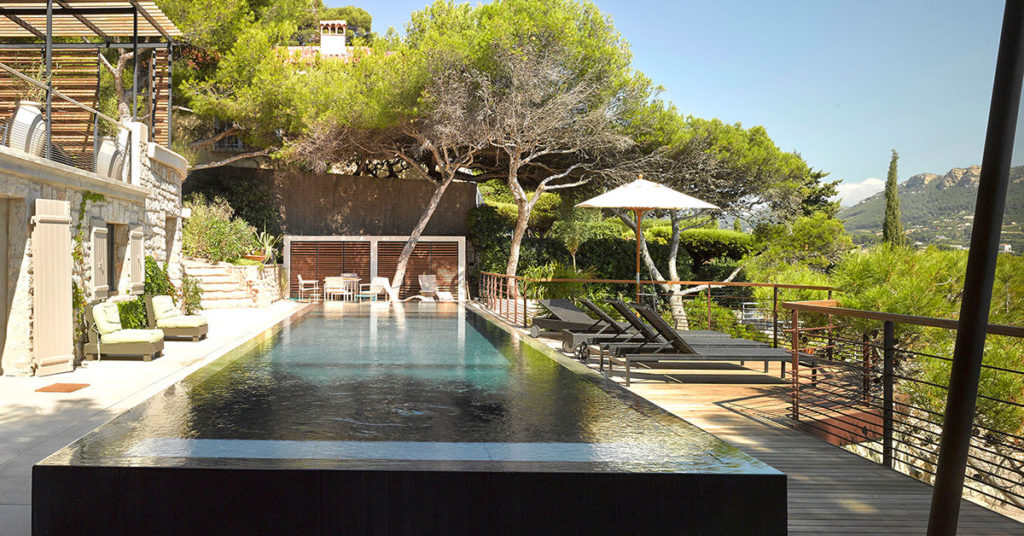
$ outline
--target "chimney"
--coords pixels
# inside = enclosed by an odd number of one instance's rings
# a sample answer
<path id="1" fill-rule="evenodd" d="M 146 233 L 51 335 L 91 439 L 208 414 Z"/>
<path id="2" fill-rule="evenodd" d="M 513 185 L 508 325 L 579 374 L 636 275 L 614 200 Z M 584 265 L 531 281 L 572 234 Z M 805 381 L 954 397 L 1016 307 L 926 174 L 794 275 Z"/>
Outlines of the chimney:
<path id="1" fill-rule="evenodd" d="M 322 56 L 341 56 L 347 54 L 346 39 L 347 22 L 344 20 L 319 20 L 320 32 L 320 52 Z"/>

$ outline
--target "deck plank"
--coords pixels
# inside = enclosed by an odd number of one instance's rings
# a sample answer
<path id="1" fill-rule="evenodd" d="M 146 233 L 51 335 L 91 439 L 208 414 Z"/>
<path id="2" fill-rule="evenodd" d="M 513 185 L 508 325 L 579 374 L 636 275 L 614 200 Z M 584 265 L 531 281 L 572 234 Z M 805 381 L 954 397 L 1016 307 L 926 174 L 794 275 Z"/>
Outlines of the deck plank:
<path id="1" fill-rule="evenodd" d="M 790 426 L 788 419 L 788 380 L 779 380 L 779 364 L 773 364 L 768 373 L 764 373 L 759 362 L 748 368 L 733 364 L 712 365 L 696 363 L 673 369 L 638 370 L 633 374 L 631 390 L 788 475 L 789 534 L 923 534 L 926 529 L 932 489 L 929 485 L 875 463 Z M 965 500 L 960 514 L 959 533 L 963 535 L 1024 534 L 1024 523 Z"/>
<path id="2" fill-rule="evenodd" d="M 633 370 L 630 390 L 787 474 L 789 533 L 799 535 L 822 534 L 925 534 L 932 492 L 931 486 L 866 459 L 792 427 L 788 417 L 790 379 L 780 379 L 780 363 L 772 363 L 768 372 L 763 372 L 763 363 L 702 363 L 674 363 L 668 368 L 643 368 L 642 364 Z M 1022 519 L 1016 520 L 964 499 L 960 515 L 959 535 L 1024 535 L 1024 514 L 1011 511 Z M 622 370 L 616 370 L 612 380 L 623 383 Z"/>

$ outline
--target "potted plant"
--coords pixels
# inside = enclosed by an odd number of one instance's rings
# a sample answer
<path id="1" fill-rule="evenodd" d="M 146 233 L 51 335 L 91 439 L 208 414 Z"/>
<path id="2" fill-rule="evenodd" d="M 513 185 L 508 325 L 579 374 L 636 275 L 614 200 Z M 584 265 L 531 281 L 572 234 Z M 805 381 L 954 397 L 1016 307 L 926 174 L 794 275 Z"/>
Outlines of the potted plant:
<path id="1" fill-rule="evenodd" d="M 256 235 L 255 240 L 258 249 L 254 251 L 252 255 L 246 255 L 246 258 L 267 263 L 272 263 L 276 262 L 276 247 L 280 241 L 280 237 L 272 234 L 264 230 Z"/>

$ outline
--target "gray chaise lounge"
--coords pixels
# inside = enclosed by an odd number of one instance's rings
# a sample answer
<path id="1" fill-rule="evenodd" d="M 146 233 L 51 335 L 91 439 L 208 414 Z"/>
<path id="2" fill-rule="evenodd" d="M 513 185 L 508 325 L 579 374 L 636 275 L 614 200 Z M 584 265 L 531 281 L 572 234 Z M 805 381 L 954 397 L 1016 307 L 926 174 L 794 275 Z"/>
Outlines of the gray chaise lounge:
<path id="1" fill-rule="evenodd" d="M 122 329 L 117 304 L 112 302 L 103 302 L 86 308 L 86 317 L 88 336 L 88 341 L 84 346 L 84 353 L 87 361 L 108 356 L 142 356 L 144 361 L 151 361 L 153 357 L 161 355 L 164 347 L 164 333 L 158 329 Z"/>

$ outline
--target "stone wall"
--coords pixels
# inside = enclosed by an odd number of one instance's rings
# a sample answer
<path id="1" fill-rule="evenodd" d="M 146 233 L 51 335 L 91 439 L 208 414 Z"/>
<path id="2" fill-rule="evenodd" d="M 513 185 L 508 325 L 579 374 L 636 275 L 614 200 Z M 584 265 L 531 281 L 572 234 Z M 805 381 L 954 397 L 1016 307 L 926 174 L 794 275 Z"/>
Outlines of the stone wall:
<path id="1" fill-rule="evenodd" d="M 33 361 L 33 281 L 31 231 L 36 198 L 68 201 L 72 219 L 68 230 L 74 240 L 77 227 L 81 226 L 82 263 L 73 263 L 72 280 L 82 289 L 87 300 L 94 303 L 92 228 L 116 224 L 115 233 L 109 237 L 111 247 L 115 247 L 115 267 L 120 282 L 117 289 L 110 289 L 109 295 L 130 293 L 130 274 L 125 261 L 128 254 L 128 232 L 141 229 L 145 237 L 144 252 L 161 260 L 171 260 L 171 273 L 181 275 L 174 252 L 180 252 L 180 210 L 181 180 L 184 175 L 185 160 L 163 148 L 153 149 L 153 144 L 142 143 L 131 155 L 133 159 L 129 182 L 109 180 L 93 173 L 49 161 L 0 146 L 0 197 L 8 198 L 9 210 L 7 221 L 9 233 L 7 271 L 7 305 L 9 312 L 0 368 L 3 374 L 31 374 Z M 78 217 L 86 192 L 103 195 L 103 201 L 85 203 L 84 214 Z M 168 241 L 166 223 L 168 217 L 176 218 L 176 236 Z M 134 139 L 146 139 L 144 130 Z M 139 132 L 141 124 L 134 124 L 132 129 Z"/>

